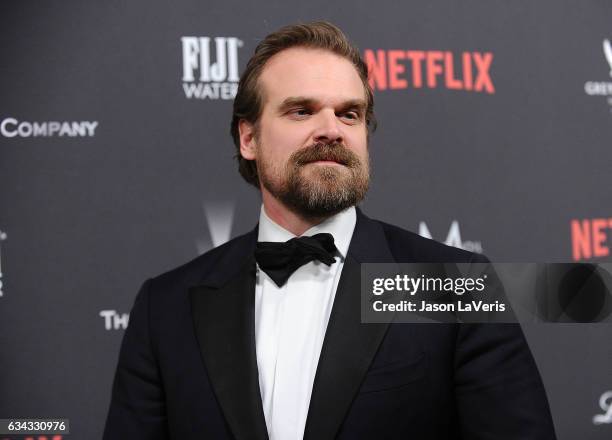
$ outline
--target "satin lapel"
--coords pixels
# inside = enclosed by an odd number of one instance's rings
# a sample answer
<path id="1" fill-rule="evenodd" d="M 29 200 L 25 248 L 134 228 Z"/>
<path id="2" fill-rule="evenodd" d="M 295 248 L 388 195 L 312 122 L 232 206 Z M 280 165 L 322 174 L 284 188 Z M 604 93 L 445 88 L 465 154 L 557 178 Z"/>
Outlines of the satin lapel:
<path id="1" fill-rule="evenodd" d="M 360 304 L 360 262 L 394 262 L 381 225 L 365 217 L 358 209 L 357 221 L 337 290 L 316 374 L 304 436 L 305 440 L 331 439 L 335 437 L 387 330 L 389 324 L 362 324 Z"/>
<path id="2" fill-rule="evenodd" d="M 255 259 L 250 259 L 241 271 L 220 287 L 201 286 L 193 287 L 190 291 L 193 318 L 198 341 L 211 384 L 230 428 L 236 439 L 245 439 L 268 440 L 267 432 L 260 394 L 255 343 L 254 323 L 255 283 Z"/>

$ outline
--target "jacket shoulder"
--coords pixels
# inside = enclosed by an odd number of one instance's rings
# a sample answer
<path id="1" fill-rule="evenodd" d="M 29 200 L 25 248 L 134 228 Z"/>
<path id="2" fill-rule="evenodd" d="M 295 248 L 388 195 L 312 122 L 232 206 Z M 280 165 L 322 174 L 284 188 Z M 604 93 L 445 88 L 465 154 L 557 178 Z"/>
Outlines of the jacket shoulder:
<path id="1" fill-rule="evenodd" d="M 206 252 L 203 254 L 179 266 L 165 272 L 152 278 L 152 281 L 159 287 L 163 286 L 176 288 L 178 286 L 190 287 L 199 284 L 209 278 L 213 277 L 220 272 L 227 273 L 229 268 L 234 267 L 239 268 L 254 246 L 256 234 L 254 231 L 250 231 Z"/>

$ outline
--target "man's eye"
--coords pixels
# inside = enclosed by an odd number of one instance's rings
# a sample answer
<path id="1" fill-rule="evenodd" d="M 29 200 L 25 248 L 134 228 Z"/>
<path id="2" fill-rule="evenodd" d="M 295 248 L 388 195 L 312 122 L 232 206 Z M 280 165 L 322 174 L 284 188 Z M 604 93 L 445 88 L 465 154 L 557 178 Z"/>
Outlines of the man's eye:
<path id="1" fill-rule="evenodd" d="M 305 116 L 311 114 L 311 112 L 309 109 L 303 108 L 299 108 L 292 110 L 290 113 L 297 116 Z"/>
<path id="2" fill-rule="evenodd" d="M 360 116 L 358 115 L 360 114 L 355 111 L 350 111 L 343 113 L 342 116 L 347 119 L 354 120 L 358 120 Z"/>

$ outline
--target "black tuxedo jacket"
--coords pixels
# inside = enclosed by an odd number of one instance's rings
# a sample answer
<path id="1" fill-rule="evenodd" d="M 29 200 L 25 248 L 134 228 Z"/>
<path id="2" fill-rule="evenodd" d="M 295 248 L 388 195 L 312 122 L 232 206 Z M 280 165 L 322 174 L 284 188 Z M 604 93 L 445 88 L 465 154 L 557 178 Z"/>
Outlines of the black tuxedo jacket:
<path id="1" fill-rule="evenodd" d="M 518 324 L 360 324 L 359 262 L 484 262 L 484 257 L 434 242 L 404 230 L 366 217 L 357 209 L 357 222 L 337 290 L 316 374 L 304 435 L 307 440 L 344 439 L 517 439 L 555 439 L 555 435 L 545 392 L 536 366 Z M 176 269 L 145 282 L 135 301 L 121 348 L 104 435 L 104 440 L 268 439 L 259 390 L 254 331 L 255 265 L 253 254 L 257 238 L 257 228 Z"/>

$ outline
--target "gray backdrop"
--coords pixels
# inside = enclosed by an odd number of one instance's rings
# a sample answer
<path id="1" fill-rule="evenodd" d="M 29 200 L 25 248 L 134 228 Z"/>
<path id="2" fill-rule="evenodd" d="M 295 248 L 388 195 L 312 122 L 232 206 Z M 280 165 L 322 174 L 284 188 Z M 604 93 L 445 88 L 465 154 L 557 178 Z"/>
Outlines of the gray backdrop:
<path id="1" fill-rule="evenodd" d="M 371 141 L 373 184 L 363 208 L 368 215 L 452 244 L 480 251 L 499 262 L 609 261 L 612 244 L 612 148 L 612 53 L 604 41 L 612 39 L 612 3 L 607 0 L 573 1 L 375 1 L 247 2 L 214 0 L 164 3 L 133 1 L 0 2 L 0 324 L 0 417 L 69 417 L 73 439 L 93 439 L 101 437 L 119 346 L 138 285 L 146 278 L 176 266 L 255 226 L 260 204 L 258 193 L 238 177 L 229 130 L 235 69 L 242 70 L 257 43 L 270 31 L 290 22 L 326 19 L 339 24 L 374 63 L 376 110 L 380 124 Z M 541 325 L 524 327 L 547 389 L 559 439 L 612 439 L 612 398 L 598 402 L 612 388 L 612 327 L 604 325 Z M 594 424 L 593 416 L 609 412 L 608 423 Z"/>

